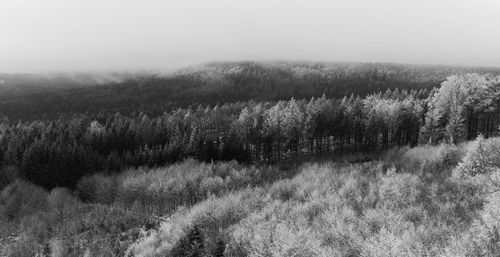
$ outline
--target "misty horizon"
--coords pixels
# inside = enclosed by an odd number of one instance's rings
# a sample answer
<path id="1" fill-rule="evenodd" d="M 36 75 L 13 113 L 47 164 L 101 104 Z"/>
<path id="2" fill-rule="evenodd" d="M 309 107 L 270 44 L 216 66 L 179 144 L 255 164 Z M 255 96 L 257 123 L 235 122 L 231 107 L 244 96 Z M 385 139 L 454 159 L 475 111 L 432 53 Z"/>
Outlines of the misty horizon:
<path id="1" fill-rule="evenodd" d="M 140 69 L 142 68 L 128 69 L 92 69 L 81 69 L 71 70 L 67 69 L 49 70 L 19 71 L 14 71 L 6 72 L 0 71 L 0 75 L 21 75 L 46 76 L 51 77 L 55 76 L 76 75 L 100 75 L 104 76 L 114 74 L 118 75 L 129 74 L 130 76 L 151 75 L 167 76 L 174 75 L 178 72 L 200 69 L 211 65 L 226 64 L 242 64 L 246 63 L 265 64 L 281 63 L 296 64 L 306 64 L 310 65 L 321 64 L 338 64 L 367 65 L 384 64 L 400 66 L 426 67 L 445 67 L 454 68 L 477 69 L 487 69 L 500 70 L 500 66 L 462 65 L 437 64 L 419 63 L 378 62 L 366 62 L 344 61 L 320 61 L 298 60 L 236 60 L 232 61 L 211 61 L 196 63 L 181 65 L 164 69 L 158 68 Z M 6 81 L 0 81 L 0 86 Z"/>
<path id="2" fill-rule="evenodd" d="M 228 60 L 210 61 L 184 64 L 167 68 L 141 68 L 121 69 L 117 68 L 101 69 L 69 69 L 45 70 L 23 71 L 16 71 L 6 72 L 0 71 L 0 75 L 25 75 L 46 76 L 51 77 L 61 75 L 93 75 L 128 74 L 132 76 L 141 75 L 156 75 L 165 76 L 174 75 L 179 72 L 194 71 L 215 65 L 237 65 L 250 63 L 259 65 L 266 64 L 284 64 L 315 65 L 319 64 L 326 65 L 338 64 L 353 65 L 391 65 L 398 66 L 421 67 L 452 68 L 475 69 L 485 69 L 500 70 L 500 65 L 496 66 L 470 65 L 459 65 L 435 63 L 405 63 L 401 62 L 367 61 L 326 61 L 304 60 L 247 60 L 244 59 L 240 60 Z"/>
<path id="3" fill-rule="evenodd" d="M 0 41 L 0 73 L 79 72 L 144 71 L 164 72 L 207 63 L 247 61 L 279 61 L 389 63 L 477 67 L 500 67 L 500 35 L 494 32 L 500 25 L 500 18 L 495 12 L 500 9 L 500 3 L 492 0 L 468 1 L 423 1 L 403 2 L 394 0 L 372 1 L 254 1 L 250 2 L 225 0 L 216 2 L 200 1 L 75 1 L 71 2 L 55 0 L 41 2 L 28 0 L 20 1 L 5 0 L 0 3 L 0 30 L 6 40 Z"/>

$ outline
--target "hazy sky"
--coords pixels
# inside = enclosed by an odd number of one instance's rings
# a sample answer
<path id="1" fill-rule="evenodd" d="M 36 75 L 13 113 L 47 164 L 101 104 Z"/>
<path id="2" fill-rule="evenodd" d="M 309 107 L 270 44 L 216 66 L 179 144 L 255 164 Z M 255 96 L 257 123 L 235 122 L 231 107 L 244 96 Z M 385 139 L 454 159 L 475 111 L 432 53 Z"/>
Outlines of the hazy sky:
<path id="1" fill-rule="evenodd" d="M 0 72 L 73 71 L 106 70 L 169 69 L 185 65 L 211 61 L 238 60 L 293 60 L 391 62 L 493 66 L 500 66 L 500 0 L 492 0 L 310 0 L 96 0 L 0 0 Z"/>

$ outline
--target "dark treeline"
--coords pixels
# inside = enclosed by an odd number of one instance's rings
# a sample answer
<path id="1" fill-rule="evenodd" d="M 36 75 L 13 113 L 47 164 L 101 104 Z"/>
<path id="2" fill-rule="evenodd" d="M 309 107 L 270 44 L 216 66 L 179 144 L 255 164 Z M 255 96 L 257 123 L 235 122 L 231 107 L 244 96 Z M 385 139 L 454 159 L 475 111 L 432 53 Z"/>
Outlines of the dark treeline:
<path id="1" fill-rule="evenodd" d="M 166 110 L 170 111 L 179 107 L 187 108 L 194 103 L 198 104 L 213 105 L 241 101 L 272 101 L 287 100 L 293 97 L 297 99 L 309 99 L 313 97 L 341 98 L 353 94 L 363 97 L 378 92 L 384 92 L 388 89 L 415 90 L 427 93 L 431 89 L 436 87 L 450 75 L 471 72 L 500 74 L 500 70 L 492 68 L 473 68 L 373 63 L 332 63 L 240 62 L 238 63 L 215 63 L 182 70 L 166 75 L 112 74 L 108 77 L 77 76 L 73 78 L 57 76 L 51 79 L 23 80 L 23 76 L 0 78 L 6 85 L 0 85 L 0 111 L 12 119 L 52 119 L 62 114 L 79 113 L 119 112 L 128 116 L 137 116 L 141 111 L 153 117 L 160 115 Z M 11 90 L 2 90 L 2 88 L 11 88 Z"/>
<path id="2" fill-rule="evenodd" d="M 63 186 L 73 187 L 82 176 L 102 171 L 116 172 L 128 167 L 157 166 L 175 162 L 190 157 L 205 161 L 219 160 L 258 161 L 270 162 L 299 155 L 336 151 L 345 152 L 369 152 L 398 145 L 414 145 L 420 142 L 436 143 L 445 141 L 457 143 L 481 134 L 488 136 L 498 132 L 500 109 L 500 89 L 498 77 L 488 77 L 475 74 L 468 74 L 450 77 L 427 98 L 422 98 L 419 91 L 389 90 L 362 98 L 353 96 L 335 99 L 325 97 L 273 102 L 248 102 L 180 109 L 151 118 L 145 114 L 134 116 L 99 114 L 88 114 L 48 121 L 11 122 L 5 117 L 0 124 L 0 162 L 2 166 L 15 166 L 25 179 L 48 188 Z"/>

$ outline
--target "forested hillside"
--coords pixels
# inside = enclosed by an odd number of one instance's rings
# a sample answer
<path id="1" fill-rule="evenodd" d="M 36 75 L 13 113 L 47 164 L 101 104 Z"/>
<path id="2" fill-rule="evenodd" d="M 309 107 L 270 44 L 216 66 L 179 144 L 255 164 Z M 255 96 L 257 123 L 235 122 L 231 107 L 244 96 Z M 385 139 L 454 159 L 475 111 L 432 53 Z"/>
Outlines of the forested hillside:
<path id="1" fill-rule="evenodd" d="M 0 256 L 333 256 L 499 256 L 498 192 L 500 188 L 500 141 L 498 137 L 500 124 L 500 74 L 463 73 L 448 76 L 438 82 L 438 77 L 452 70 L 400 66 L 336 64 L 332 66 L 246 63 L 242 64 L 216 64 L 179 72 L 171 77 L 146 77 L 113 84 L 88 87 L 44 89 L 32 95 L 22 93 L 8 101 L 5 93 L 0 127 Z M 369 67 L 399 67 L 401 72 L 392 74 L 389 68 L 376 79 L 356 80 L 346 67 L 367 71 Z M 349 154 L 353 163 L 341 162 L 313 163 L 300 166 L 299 160 L 318 158 L 334 159 Z M 253 99 L 242 99 L 231 90 L 238 88 Z M 161 83 L 173 78 L 179 82 L 170 88 Z M 361 83 L 374 83 L 372 88 L 362 90 Z M 306 84 L 324 76 L 327 82 Z M 337 91 L 337 85 L 346 85 L 346 91 Z M 420 78 L 408 75 L 419 69 Z M 26 118 L 41 112 L 47 116 Z M 276 82 L 289 75 L 289 82 Z M 346 84 L 335 84 L 347 77 Z M 17 109 L 29 104 L 31 109 Z M 46 93 L 54 98 L 41 98 Z"/>
<path id="2" fill-rule="evenodd" d="M 50 92 L 51 90 L 85 87 L 101 85 L 121 82 L 125 80 L 135 78 L 148 73 L 142 72 L 107 72 L 91 73 L 62 72 L 58 73 L 0 73 L 0 94 L 17 95 L 24 95 L 36 92 L 42 91 Z"/>
<path id="3" fill-rule="evenodd" d="M 404 145 L 414 146 L 419 143 L 458 143 L 472 139 L 481 134 L 487 137 L 497 134 L 500 120 L 500 96 L 499 77 L 474 74 L 450 76 L 440 87 L 425 98 L 416 90 L 409 91 L 396 89 L 369 95 L 363 98 L 353 96 L 335 99 L 324 96 L 307 100 L 292 99 L 278 102 L 251 102 L 230 103 L 214 106 L 200 105 L 193 108 L 179 109 L 151 117 L 143 113 L 133 116 L 106 113 L 78 115 L 46 121 L 14 122 L 4 119 L 0 124 L 0 165 L 16 167 L 24 179 L 49 189 L 62 186 L 73 188 L 82 176 L 100 171 L 117 172 L 129 167 L 147 166 L 152 167 L 176 162 L 189 157 L 204 161 L 236 159 L 241 162 L 261 162 L 272 163 L 282 159 L 328 152 L 351 153 L 367 153 Z"/>
<path id="4" fill-rule="evenodd" d="M 212 256 L 217 257 L 274 256 L 322 256 L 407 256 L 414 257 L 429 256 L 452 257 L 482 256 L 495 257 L 500 253 L 499 242 L 500 138 L 479 138 L 475 142 L 458 146 L 449 144 L 397 148 L 379 156 L 379 160 L 356 164 L 327 162 L 305 164 L 298 167 L 281 168 L 266 166 L 244 166 L 235 162 L 205 163 L 189 160 L 183 163 L 155 169 L 132 169 L 120 174 L 97 174 L 82 178 L 74 194 L 66 189 L 56 188 L 49 191 L 29 183 L 16 180 L 1 190 L 0 198 L 0 256 L 120 256 L 151 257 Z"/>
<path id="5" fill-rule="evenodd" d="M 475 68 L 375 63 L 317 63 L 261 62 L 239 62 L 237 63 L 214 63 L 187 68 L 165 74 L 79 74 L 69 77 L 64 75 L 43 77 L 32 75 L 0 75 L 0 81 L 4 81 L 0 88 L 0 113 L 12 119 L 39 119 L 44 117 L 53 118 L 62 114 L 77 113 L 119 112 L 126 115 L 137 114 L 141 111 L 154 116 L 179 107 L 188 107 L 193 104 L 218 104 L 240 101 L 269 101 L 286 100 L 292 97 L 299 99 L 324 96 L 338 99 L 352 94 L 362 96 L 390 89 L 407 90 L 415 90 L 425 96 L 432 88 L 437 87 L 450 75 L 470 72 L 500 74 L 500 68 Z"/>

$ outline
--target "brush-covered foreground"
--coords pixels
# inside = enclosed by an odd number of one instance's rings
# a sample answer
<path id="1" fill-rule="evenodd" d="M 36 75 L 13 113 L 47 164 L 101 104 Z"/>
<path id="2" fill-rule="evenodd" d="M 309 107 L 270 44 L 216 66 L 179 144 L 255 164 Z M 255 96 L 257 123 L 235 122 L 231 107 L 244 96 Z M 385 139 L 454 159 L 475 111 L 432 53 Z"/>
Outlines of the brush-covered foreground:
<path id="1" fill-rule="evenodd" d="M 3 188 L 0 197 L 0 256 L 269 256 L 500 256 L 500 138 L 479 139 L 460 146 L 446 145 L 394 149 L 376 160 L 362 163 L 320 162 L 285 168 L 245 166 L 233 162 L 206 164 L 191 160 L 164 168 L 130 170 L 118 175 L 97 174 L 80 180 L 75 193 L 62 189 L 54 189 L 50 192 L 16 179 L 14 172 L 3 171 Z"/>

